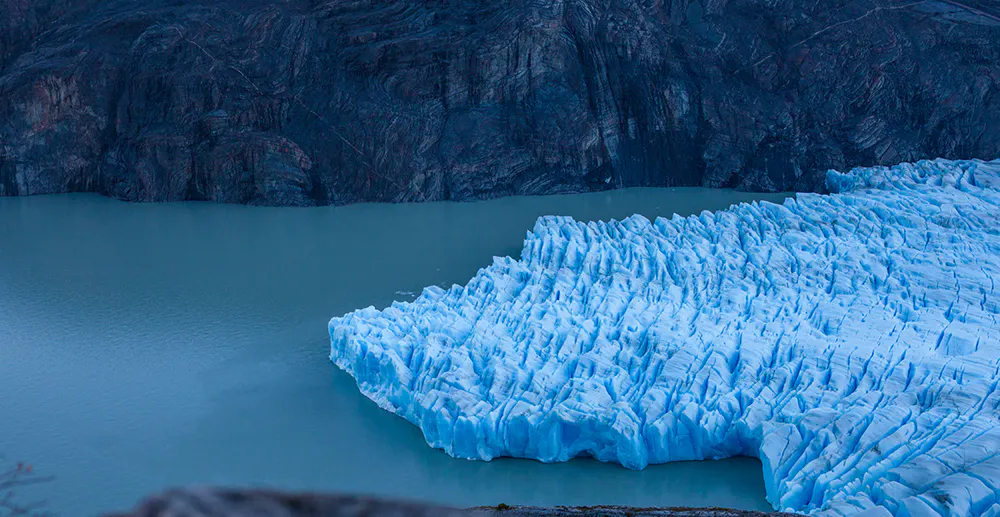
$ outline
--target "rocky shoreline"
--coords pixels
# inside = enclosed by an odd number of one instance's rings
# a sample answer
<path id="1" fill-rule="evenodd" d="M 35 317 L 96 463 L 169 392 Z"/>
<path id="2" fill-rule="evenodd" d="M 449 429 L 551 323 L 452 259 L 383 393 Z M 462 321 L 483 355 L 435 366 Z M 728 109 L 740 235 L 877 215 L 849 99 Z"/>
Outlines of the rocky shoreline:
<path id="1" fill-rule="evenodd" d="M 134 510 L 104 517 L 501 517 L 773 517 L 792 516 L 796 514 L 763 512 L 716 508 L 637 508 L 618 506 L 564 507 L 547 508 L 503 505 L 461 509 L 365 497 L 302 493 L 291 493 L 263 490 L 232 490 L 204 488 L 196 489 L 172 490 L 143 501 Z"/>

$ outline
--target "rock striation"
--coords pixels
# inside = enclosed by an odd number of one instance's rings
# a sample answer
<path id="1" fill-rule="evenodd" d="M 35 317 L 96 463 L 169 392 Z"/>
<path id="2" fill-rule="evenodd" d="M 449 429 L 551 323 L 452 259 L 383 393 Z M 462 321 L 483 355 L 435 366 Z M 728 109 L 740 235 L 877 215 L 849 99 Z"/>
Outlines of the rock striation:
<path id="1" fill-rule="evenodd" d="M 1000 156 L 1000 9 L 990 0 L 460 0 L 143 0 L 6 0 L 0 3 L 0 196 L 92 191 L 131 201 L 201 200 L 274 205 L 304 205 L 377 201 L 467 200 L 507 195 L 577 192 L 629 186 L 711 186 L 768 191 L 821 190 L 826 169 L 934 158 L 994 158 Z"/>

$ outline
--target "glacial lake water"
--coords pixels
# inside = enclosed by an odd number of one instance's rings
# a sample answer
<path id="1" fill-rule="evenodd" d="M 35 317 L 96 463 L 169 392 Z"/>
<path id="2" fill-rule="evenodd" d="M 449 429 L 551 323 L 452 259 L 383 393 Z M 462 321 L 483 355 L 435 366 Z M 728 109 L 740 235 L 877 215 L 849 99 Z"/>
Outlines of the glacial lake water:
<path id="1" fill-rule="evenodd" d="M 483 202 L 300 208 L 267 208 L 196 203 L 128 204 L 89 194 L 0 199 L 0 456 L 28 461 L 55 480 L 23 491 L 21 500 L 47 499 L 49 509 L 64 517 L 131 508 L 143 495 L 173 486 L 215 484 L 376 494 L 462 506 L 506 504 L 560 505 L 715 506 L 767 510 L 760 463 L 750 458 L 657 465 L 638 472 L 581 458 L 561 465 L 509 459 L 480 462 L 455 459 L 427 446 L 417 428 L 360 396 L 352 379 L 329 362 L 328 318 L 371 305 L 382 308 L 395 300 L 410 300 L 425 286 L 464 283 L 497 255 L 519 256 L 523 237 L 539 215 L 560 214 L 587 220 L 696 213 L 756 199 L 780 202 L 786 196 L 691 188 L 679 189 L 630 189 L 596 194 L 509 198 Z"/>

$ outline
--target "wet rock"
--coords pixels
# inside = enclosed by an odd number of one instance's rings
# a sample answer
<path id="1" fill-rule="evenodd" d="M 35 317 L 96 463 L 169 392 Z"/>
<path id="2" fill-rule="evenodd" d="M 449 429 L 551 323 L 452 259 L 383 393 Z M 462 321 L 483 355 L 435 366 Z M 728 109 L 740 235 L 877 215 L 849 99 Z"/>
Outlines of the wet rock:
<path id="1" fill-rule="evenodd" d="M 464 200 L 508 195 L 590 191 L 617 187 L 699 185 L 769 191 L 821 189 L 825 169 L 936 158 L 1000 157 L 1000 9 L 986 0 L 840 0 L 802 3 L 791 0 L 330 0 L 198 0 L 180 3 L 167 0 L 8 0 L 0 3 L 0 196 L 89 190 L 133 201 L 199 200 L 276 205 L 300 205 L 380 201 Z"/>

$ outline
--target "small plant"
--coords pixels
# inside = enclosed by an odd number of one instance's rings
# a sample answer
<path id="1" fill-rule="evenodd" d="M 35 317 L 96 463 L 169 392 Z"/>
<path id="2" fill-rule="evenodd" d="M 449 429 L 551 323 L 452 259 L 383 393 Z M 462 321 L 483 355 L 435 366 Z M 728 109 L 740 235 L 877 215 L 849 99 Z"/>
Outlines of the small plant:
<path id="1" fill-rule="evenodd" d="M 511 506 L 508 505 L 504 503 L 501 503 L 496 506 L 497 511 L 505 511 L 511 509 Z"/>
<path id="2" fill-rule="evenodd" d="M 44 502 L 26 503 L 17 500 L 16 491 L 20 487 L 51 481 L 51 476 L 39 476 L 30 464 L 19 462 L 8 468 L 0 468 L 0 517 L 52 517 L 51 513 L 43 509 Z"/>

